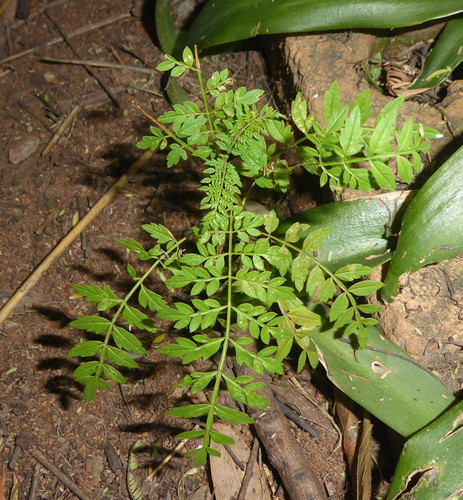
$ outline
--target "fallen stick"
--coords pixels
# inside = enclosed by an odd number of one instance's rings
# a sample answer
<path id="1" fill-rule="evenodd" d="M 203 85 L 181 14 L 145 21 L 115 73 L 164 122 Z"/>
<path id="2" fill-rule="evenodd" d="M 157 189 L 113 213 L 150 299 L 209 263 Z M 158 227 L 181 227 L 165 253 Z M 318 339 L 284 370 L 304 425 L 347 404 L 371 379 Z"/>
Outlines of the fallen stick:
<path id="1" fill-rule="evenodd" d="M 113 185 L 97 202 L 86 214 L 52 250 L 27 278 L 4 305 L 0 310 L 0 325 L 5 321 L 10 314 L 35 285 L 42 275 L 51 265 L 56 259 L 60 257 L 63 253 L 81 233 L 115 197 L 128 182 L 128 177 L 136 174 L 149 160 L 153 154 L 151 151 L 147 151 L 135 162 L 131 165 L 127 173 L 121 176 Z"/>
<path id="2" fill-rule="evenodd" d="M 117 97 L 98 75 L 94 72 L 92 68 L 84 64 L 85 69 L 91 77 L 93 77 L 100 86 L 107 94 L 117 108 L 121 109 L 121 104 Z M 54 18 L 51 14 L 49 10 L 45 10 L 45 14 L 48 18 L 53 24 L 63 39 L 77 58 L 81 59 L 80 54 L 60 25 Z"/>
<path id="3" fill-rule="evenodd" d="M 125 64 L 103 61 L 87 60 L 65 59 L 49 57 L 41 57 L 40 61 L 44 62 L 60 64 L 81 65 L 94 67 L 111 68 L 125 70 L 129 70 L 134 72 L 138 72 L 146 74 L 153 74 L 157 72 L 152 69 L 139 65 L 133 64 Z"/>
<path id="4" fill-rule="evenodd" d="M 259 440 L 255 437 L 253 441 L 249 459 L 246 468 L 245 474 L 242 482 L 237 500 L 245 500 L 246 498 L 248 488 L 253 474 L 254 466 L 256 462 L 259 449 Z"/>
<path id="5" fill-rule="evenodd" d="M 39 484 L 39 482 L 41 474 L 41 466 L 40 462 L 36 464 L 32 477 L 31 484 L 29 491 L 28 498 L 27 500 L 35 500 L 37 496 L 37 492 Z"/>
<path id="6" fill-rule="evenodd" d="M 72 122 L 74 118 L 77 114 L 80 108 L 79 106 L 75 106 L 66 118 L 59 127 L 56 133 L 55 133 L 50 141 L 42 151 L 41 156 L 47 155 L 51 149 L 56 143 L 64 132 Z"/>
<path id="7" fill-rule="evenodd" d="M 68 34 L 68 38 L 72 38 L 95 30 L 101 28 L 110 24 L 115 23 L 127 18 L 131 17 L 131 13 L 125 13 L 120 15 L 119 15 L 100 22 L 76 29 L 76 30 Z M 61 37 L 56 37 L 43 44 L 39 45 L 0 60 L 0 65 L 34 53 L 38 50 L 63 42 L 65 40 Z"/>
<path id="8" fill-rule="evenodd" d="M 269 402 L 267 409 L 263 411 L 248 407 L 248 413 L 255 421 L 255 429 L 270 461 L 277 471 L 282 480 L 291 500 L 322 500 L 326 498 L 326 494 L 320 481 L 310 466 L 308 459 L 304 454 L 287 424 L 287 420 L 273 396 L 271 389 L 267 385 L 260 392 Z M 253 376 L 254 382 L 262 379 L 250 370 L 241 370 L 237 373 L 243 373 Z"/>
<path id="9" fill-rule="evenodd" d="M 35 459 L 45 467 L 54 475 L 71 491 L 81 500 L 92 500 L 93 498 L 88 495 L 84 492 L 64 473 L 57 467 L 52 463 L 40 452 L 35 448 L 31 447 L 28 451 Z"/>
<path id="10" fill-rule="evenodd" d="M 263 382 L 267 384 L 258 392 L 268 400 L 268 407 L 264 410 L 248 407 L 248 415 L 255 420 L 254 428 L 269 460 L 279 475 L 291 500 L 322 500 L 327 498 L 323 485 L 313 470 L 291 431 L 286 418 L 282 411 L 269 386 L 270 377 L 257 374 L 245 365 L 239 366 L 235 361 L 234 368 L 236 375 L 243 375 L 252 376 L 255 382 Z"/>

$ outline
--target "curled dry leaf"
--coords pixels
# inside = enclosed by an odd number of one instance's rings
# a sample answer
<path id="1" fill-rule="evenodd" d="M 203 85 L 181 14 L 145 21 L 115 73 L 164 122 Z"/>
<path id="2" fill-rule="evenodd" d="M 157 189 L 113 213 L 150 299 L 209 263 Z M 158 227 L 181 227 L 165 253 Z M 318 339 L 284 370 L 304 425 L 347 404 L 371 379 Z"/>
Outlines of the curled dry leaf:
<path id="1" fill-rule="evenodd" d="M 389 91 L 394 97 L 409 97 L 423 93 L 429 90 L 429 88 L 410 89 L 414 81 L 416 74 L 415 68 L 405 65 L 400 66 L 392 64 L 388 64 L 386 67 L 386 84 Z"/>

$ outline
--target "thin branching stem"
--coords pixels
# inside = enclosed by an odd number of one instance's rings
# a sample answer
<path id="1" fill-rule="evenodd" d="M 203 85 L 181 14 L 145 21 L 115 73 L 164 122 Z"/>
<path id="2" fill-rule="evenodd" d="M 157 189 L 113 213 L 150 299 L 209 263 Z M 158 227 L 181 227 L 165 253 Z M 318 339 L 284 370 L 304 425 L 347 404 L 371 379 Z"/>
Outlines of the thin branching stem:
<path id="1" fill-rule="evenodd" d="M 208 120 L 208 123 L 211 136 L 211 141 L 215 141 L 215 129 L 213 124 L 212 115 L 209 106 L 207 96 L 207 90 L 205 84 L 204 86 L 204 81 L 201 69 L 197 46 L 195 46 L 195 63 L 197 71 L 198 82 L 200 86 L 201 94 L 205 112 Z"/>

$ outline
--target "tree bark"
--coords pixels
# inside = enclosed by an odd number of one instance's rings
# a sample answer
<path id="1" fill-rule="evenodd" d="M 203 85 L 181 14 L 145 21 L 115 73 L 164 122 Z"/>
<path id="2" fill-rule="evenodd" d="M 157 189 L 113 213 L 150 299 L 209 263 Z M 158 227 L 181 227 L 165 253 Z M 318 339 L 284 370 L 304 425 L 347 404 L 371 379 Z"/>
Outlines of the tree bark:
<path id="1" fill-rule="evenodd" d="M 322 500 L 327 498 L 324 488 L 317 476 L 310 466 L 308 459 L 302 451 L 290 429 L 286 418 L 268 385 L 258 392 L 269 400 L 267 410 L 248 408 L 249 415 L 256 421 L 255 429 L 271 463 L 277 471 L 291 500 Z M 251 375 L 255 381 L 270 383 L 269 377 L 258 375 L 246 366 L 235 366 L 235 372 L 239 375 Z"/>

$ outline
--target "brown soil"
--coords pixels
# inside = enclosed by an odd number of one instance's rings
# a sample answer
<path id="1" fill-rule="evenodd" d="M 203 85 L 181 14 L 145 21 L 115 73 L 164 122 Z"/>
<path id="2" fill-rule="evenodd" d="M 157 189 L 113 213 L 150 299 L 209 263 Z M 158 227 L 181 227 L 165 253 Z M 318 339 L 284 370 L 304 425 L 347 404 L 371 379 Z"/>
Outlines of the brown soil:
<path id="1" fill-rule="evenodd" d="M 178 498 L 209 499 L 213 489 L 209 467 L 194 469 L 191 460 L 182 456 L 194 443 L 187 444 L 154 478 L 146 478 L 177 444 L 174 435 L 192 425 L 166 416 L 166 411 L 185 396 L 172 386 L 185 374 L 185 367 L 149 349 L 148 355 L 138 360 L 141 368 L 126 374 L 129 383 L 101 393 L 91 405 L 83 401 L 82 388 L 71 376 L 78 363 L 66 355 L 82 334 L 67 325 L 74 317 L 95 312 L 94 306 L 77 299 L 70 285 L 74 283 L 110 284 L 120 294 L 130 285 L 124 268 L 131 259 L 115 238 L 146 239 L 139 225 L 152 221 L 164 224 L 181 235 L 197 218 L 199 176 L 193 167 L 166 169 L 164 157 L 156 154 L 143 169 L 42 278 L 0 329 L 0 498 L 61 499 L 77 498 L 50 467 L 40 462 L 40 455 L 60 469 L 88 498 L 131 499 L 127 486 L 130 451 L 139 463 L 133 472 L 147 499 Z M 71 227 L 142 153 L 134 147 L 149 125 L 133 101 L 153 115 L 159 115 L 167 106 L 162 92 L 164 84 L 155 70 L 150 74 L 115 68 L 92 68 L 117 99 L 118 109 L 83 66 L 44 63 L 40 57 L 101 60 L 154 68 L 163 58 L 151 36 L 153 13 L 139 0 L 61 2 L 44 15 L 45 0 L 33 1 L 28 22 L 5 19 L 4 42 L 0 43 L 0 59 L 33 47 L 40 47 L 32 54 L 12 60 L 0 66 L 0 143 L 3 154 L 0 158 L 0 260 L 0 304 L 5 302 Z M 298 381 L 316 404 L 324 427 L 316 426 L 318 438 L 296 428 L 292 429 L 330 498 L 349 498 L 349 491 L 344 460 L 337 433 L 326 413 L 332 413 L 325 392 L 314 387 L 307 372 Z M 238 85 L 271 89 L 260 53 L 243 52 L 207 60 L 208 71 L 229 67 Z M 71 39 L 78 58 L 64 42 L 48 47 L 39 46 L 58 35 L 57 24 L 65 33 L 119 16 L 119 20 Z M 49 153 L 41 155 L 60 123 L 78 103 L 80 109 L 74 120 Z M 286 498 L 270 467 L 264 467 L 272 498 Z M 248 428 L 240 431 L 248 448 L 253 440 Z"/>

